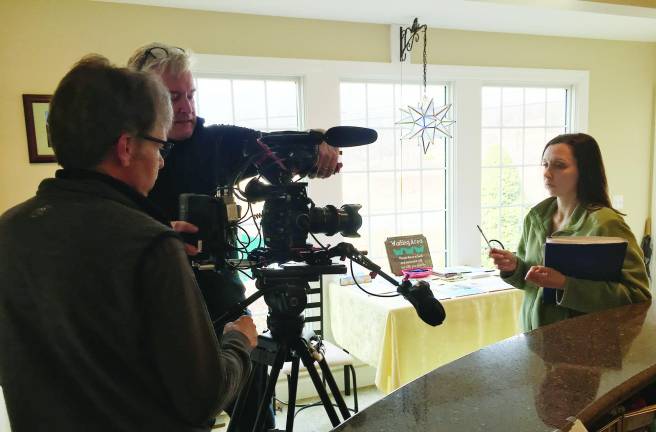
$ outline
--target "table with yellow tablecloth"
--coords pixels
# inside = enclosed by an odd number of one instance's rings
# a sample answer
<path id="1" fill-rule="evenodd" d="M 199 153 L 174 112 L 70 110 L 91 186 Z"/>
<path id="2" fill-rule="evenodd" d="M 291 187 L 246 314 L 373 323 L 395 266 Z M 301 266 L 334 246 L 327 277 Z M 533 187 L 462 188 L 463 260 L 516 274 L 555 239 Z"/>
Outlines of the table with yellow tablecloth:
<path id="1" fill-rule="evenodd" d="M 442 300 L 446 313 L 446 320 L 441 326 L 431 327 L 419 319 L 414 308 L 403 297 L 383 298 L 371 296 L 361 291 L 354 285 L 342 286 L 335 280 L 327 283 L 327 292 L 331 330 L 335 342 L 361 361 L 376 368 L 375 384 L 383 393 L 388 393 L 438 367 L 491 344 L 519 333 L 519 311 L 524 292 L 510 288 L 498 276 L 491 276 L 481 280 L 462 281 L 461 285 L 478 284 L 489 288 L 489 292 Z M 366 289 L 381 293 L 393 291 L 394 287 L 383 280 L 377 279 L 372 283 L 361 285 Z M 431 281 L 431 287 L 437 295 L 442 289 L 437 281 Z"/>

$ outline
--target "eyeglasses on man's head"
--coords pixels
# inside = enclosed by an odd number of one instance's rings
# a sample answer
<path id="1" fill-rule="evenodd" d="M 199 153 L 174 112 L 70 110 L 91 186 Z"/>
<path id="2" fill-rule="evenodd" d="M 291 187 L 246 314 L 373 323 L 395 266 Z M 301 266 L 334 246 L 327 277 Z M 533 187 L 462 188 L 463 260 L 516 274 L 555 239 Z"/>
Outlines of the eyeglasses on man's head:
<path id="1" fill-rule="evenodd" d="M 144 52 L 139 61 L 137 65 L 137 70 L 142 70 L 146 63 L 149 57 L 156 60 L 166 58 L 170 56 L 174 52 L 178 52 L 184 54 L 185 50 L 181 48 L 177 47 L 165 47 L 155 46 L 149 48 Z"/>

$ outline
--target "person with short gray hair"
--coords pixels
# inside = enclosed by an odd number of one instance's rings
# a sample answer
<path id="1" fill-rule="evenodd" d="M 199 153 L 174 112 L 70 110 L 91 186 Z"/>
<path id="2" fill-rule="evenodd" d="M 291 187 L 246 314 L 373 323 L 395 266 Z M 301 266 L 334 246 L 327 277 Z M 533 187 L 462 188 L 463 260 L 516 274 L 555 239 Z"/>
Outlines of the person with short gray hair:
<path id="1" fill-rule="evenodd" d="M 67 73 L 58 86 L 51 103 L 48 122 L 55 154 L 62 169 L 40 183 L 36 196 L 0 215 L 0 379 L 13 432 L 31 431 L 209 431 L 213 417 L 234 399 L 250 371 L 249 356 L 258 335 L 250 316 L 227 324 L 219 343 L 178 235 L 147 198 L 171 144 L 166 140 L 172 117 L 167 89 L 152 74 L 114 67 L 104 58 L 96 55 L 83 58 Z"/>
<path id="2" fill-rule="evenodd" d="M 196 90 L 190 66 L 191 62 L 189 53 L 178 47 L 156 42 L 137 48 L 128 61 L 128 67 L 135 70 L 152 72 L 160 77 L 169 91 L 173 112 L 173 122 L 167 136 L 176 144 L 148 197 L 163 210 L 167 217 L 174 221 L 178 219 L 179 196 L 184 193 L 191 193 L 212 195 L 217 187 L 227 187 L 245 161 L 243 149 L 248 146 L 254 146 L 256 140 L 264 133 L 250 129 L 227 125 L 217 125 L 205 126 L 203 119 L 196 116 L 194 99 Z M 244 299 L 244 288 L 236 271 L 229 269 L 209 275 L 209 271 L 196 273 L 212 319 L 218 318 L 231 306 Z M 328 177 L 338 170 L 338 150 L 324 142 L 319 145 L 316 166 L 311 176 Z M 256 174 L 255 166 L 250 166 L 243 174 L 243 179 Z"/>
<path id="3" fill-rule="evenodd" d="M 190 70 L 191 66 L 190 56 L 184 49 L 156 42 L 144 46 L 136 50 L 128 61 L 128 65 L 133 69 L 140 71 L 147 71 L 151 72 L 162 73 L 166 71 L 174 75 L 179 75 Z"/>
<path id="4" fill-rule="evenodd" d="M 255 141 L 264 133 L 251 129 L 229 125 L 216 125 L 206 126 L 203 119 L 196 116 L 194 99 L 196 90 L 190 66 L 190 55 L 184 49 L 161 43 L 151 43 L 136 50 L 128 61 L 128 66 L 134 70 L 151 71 L 158 75 L 169 90 L 174 114 L 173 124 L 169 132 L 169 137 L 176 144 L 149 197 L 173 220 L 178 219 L 179 197 L 182 193 L 190 193 L 212 195 L 217 187 L 232 186 L 231 181 L 245 162 L 244 148 L 255 146 Z M 236 270 L 227 268 L 220 270 L 197 270 L 195 274 L 212 318 L 217 319 L 232 306 L 245 298 L 245 289 Z M 338 150 L 324 142 L 319 145 L 315 169 L 309 176 L 326 177 L 333 175 L 338 169 Z M 246 403 L 246 409 L 253 412 L 245 412 L 238 426 L 239 431 L 250 431 L 255 418 L 255 411 L 258 397 L 257 392 L 250 392 L 250 398 Z M 263 391 L 267 376 L 255 376 L 255 387 Z M 243 174 L 243 179 L 258 174 L 253 166 L 249 166 Z M 269 411 L 265 427 L 274 427 L 273 414 Z M 217 333 L 221 334 L 221 327 L 216 327 Z"/>

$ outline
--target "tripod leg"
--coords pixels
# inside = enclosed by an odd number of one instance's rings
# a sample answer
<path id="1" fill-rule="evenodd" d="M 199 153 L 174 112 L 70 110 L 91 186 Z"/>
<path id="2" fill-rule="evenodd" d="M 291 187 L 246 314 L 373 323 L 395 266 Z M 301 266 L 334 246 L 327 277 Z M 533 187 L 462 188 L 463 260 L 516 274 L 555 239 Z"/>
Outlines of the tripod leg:
<path id="1" fill-rule="evenodd" d="M 306 345 L 305 344 L 302 338 L 295 343 L 295 348 L 307 370 L 312 380 L 317 393 L 320 398 L 328 416 L 333 426 L 339 425 L 340 421 L 329 397 L 324 387 L 314 364 L 314 360 L 311 356 Z"/>
<path id="2" fill-rule="evenodd" d="M 327 383 L 329 387 L 337 405 L 344 419 L 350 418 L 350 413 L 336 383 L 334 378 L 326 361 L 324 356 L 318 361 L 322 374 L 323 378 Z"/>
<path id="3" fill-rule="evenodd" d="M 278 351 L 274 360 L 270 375 L 266 385 L 263 398 L 260 402 L 257 413 L 257 415 L 253 429 L 253 432 L 261 432 L 265 417 L 265 413 L 271 400 L 280 371 L 281 370 L 287 355 L 287 349 L 283 346 Z"/>
<path id="4" fill-rule="evenodd" d="M 292 359 L 292 366 L 291 375 L 289 380 L 288 391 L 288 407 L 286 427 L 286 432 L 292 432 L 295 413 L 295 405 L 296 401 L 300 359 L 295 356 Z"/>
<path id="5" fill-rule="evenodd" d="M 253 377 L 255 374 L 255 368 L 261 367 L 257 365 L 252 365 L 252 367 L 247 378 L 246 382 L 239 393 L 237 397 L 227 430 L 227 432 L 235 432 L 237 425 L 237 419 L 241 418 L 247 398 L 252 386 L 253 381 Z"/>

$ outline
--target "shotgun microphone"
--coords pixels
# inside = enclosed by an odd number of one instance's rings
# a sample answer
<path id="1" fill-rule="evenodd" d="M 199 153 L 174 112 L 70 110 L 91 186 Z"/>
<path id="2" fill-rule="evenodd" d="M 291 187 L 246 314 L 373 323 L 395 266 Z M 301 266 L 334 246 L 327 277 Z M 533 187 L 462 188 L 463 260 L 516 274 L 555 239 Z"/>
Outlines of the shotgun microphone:
<path id="1" fill-rule="evenodd" d="M 347 126 L 337 126 L 327 130 L 324 135 L 324 140 L 333 147 L 347 147 L 358 146 L 372 143 L 376 141 L 378 136 L 376 131 L 373 129 L 361 127 Z"/>
<path id="2" fill-rule="evenodd" d="M 260 138 L 264 143 L 271 147 L 274 147 L 283 145 L 288 147 L 318 145 L 323 141 L 334 147 L 350 147 L 364 145 L 372 143 L 376 141 L 378 136 L 376 131 L 369 128 L 350 126 L 337 126 L 329 129 L 324 133 L 317 130 L 312 130 L 305 132 L 286 131 L 282 132 L 273 132 L 265 135 Z"/>

